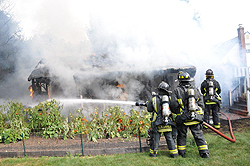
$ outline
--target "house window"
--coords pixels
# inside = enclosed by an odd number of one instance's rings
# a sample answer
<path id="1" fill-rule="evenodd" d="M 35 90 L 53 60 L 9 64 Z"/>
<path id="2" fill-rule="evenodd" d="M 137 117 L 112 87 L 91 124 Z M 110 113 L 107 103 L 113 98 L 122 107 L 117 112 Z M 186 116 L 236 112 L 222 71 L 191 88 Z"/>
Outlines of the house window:
<path id="1" fill-rule="evenodd" d="M 246 37 L 247 41 L 249 39 L 249 35 L 247 33 Z"/>
<path id="2" fill-rule="evenodd" d="M 250 53 L 250 43 L 246 43 L 246 52 L 249 53 Z"/>

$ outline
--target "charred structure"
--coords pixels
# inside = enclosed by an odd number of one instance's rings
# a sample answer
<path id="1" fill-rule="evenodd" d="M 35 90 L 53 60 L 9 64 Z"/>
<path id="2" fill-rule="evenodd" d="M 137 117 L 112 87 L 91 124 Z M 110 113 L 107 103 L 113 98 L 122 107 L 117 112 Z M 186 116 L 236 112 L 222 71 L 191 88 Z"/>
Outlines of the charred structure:
<path id="1" fill-rule="evenodd" d="M 59 82 L 55 81 L 56 79 L 56 77 L 51 74 L 48 67 L 46 65 L 44 60 L 41 60 L 37 65 L 35 68 L 31 73 L 28 78 L 28 81 L 31 81 L 31 86 L 29 87 L 30 95 L 33 99 L 34 100 L 40 101 L 41 100 L 45 100 L 51 98 L 51 95 L 59 94 L 57 93 L 62 91 L 61 90 Z"/>
<path id="2" fill-rule="evenodd" d="M 150 99 L 153 92 L 157 92 L 157 87 L 162 81 L 166 82 L 170 85 L 172 89 L 178 85 L 177 76 L 179 71 L 187 71 L 191 77 L 194 77 L 196 73 L 196 69 L 193 65 L 189 67 L 185 67 L 177 68 L 173 67 L 161 68 L 150 70 L 117 70 L 98 67 L 92 67 L 88 69 L 84 69 L 73 75 L 74 82 L 77 89 L 77 94 L 73 94 L 78 98 L 100 99 L 115 100 L 125 100 L 135 101 L 141 100 L 146 101 Z M 33 99 L 39 101 L 49 99 L 47 98 L 67 97 L 63 95 L 64 88 L 60 86 L 58 76 L 53 75 L 50 71 L 44 60 L 41 60 L 32 72 L 28 78 L 28 81 L 31 81 L 30 92 Z"/>
<path id="3" fill-rule="evenodd" d="M 156 92 L 158 86 L 162 81 L 166 82 L 170 85 L 173 90 L 178 84 L 176 81 L 177 77 L 179 71 L 186 71 L 190 73 L 191 77 L 194 77 L 196 73 L 196 68 L 193 66 L 190 67 L 174 68 L 175 67 L 163 68 L 158 69 L 147 71 L 149 70 L 133 71 L 110 71 L 104 72 L 106 71 L 95 69 L 97 70 L 85 70 L 77 73 L 73 76 L 79 93 L 79 97 L 83 98 L 106 99 L 110 99 L 115 100 L 113 99 L 128 100 L 148 100 L 151 96 L 152 92 Z M 103 90 L 103 93 L 99 92 Z"/>

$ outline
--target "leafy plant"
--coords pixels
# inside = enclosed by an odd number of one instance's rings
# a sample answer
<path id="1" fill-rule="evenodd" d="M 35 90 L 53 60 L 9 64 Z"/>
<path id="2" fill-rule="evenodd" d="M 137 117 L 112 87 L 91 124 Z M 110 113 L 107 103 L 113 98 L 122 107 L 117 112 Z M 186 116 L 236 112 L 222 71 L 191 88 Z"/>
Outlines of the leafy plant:
<path id="1" fill-rule="evenodd" d="M 144 110 L 140 112 L 133 109 L 130 110 L 130 114 L 126 114 L 122 108 L 118 106 L 111 107 L 99 114 L 99 108 L 96 108 L 90 115 L 90 121 L 87 120 L 84 115 L 81 108 L 72 111 L 67 119 L 61 112 L 63 105 L 55 100 L 53 99 L 49 101 L 42 102 L 32 108 L 24 108 L 22 104 L 17 102 L 11 101 L 4 105 L 0 106 L 1 110 L 0 119 L 0 140 L 6 143 L 14 142 L 22 139 L 22 135 L 24 135 L 25 139 L 29 137 L 30 131 L 45 138 L 61 138 L 66 139 L 69 137 L 73 139 L 77 134 L 87 134 L 87 138 L 92 141 L 97 142 L 98 139 L 120 137 L 127 138 L 131 138 L 134 136 L 138 136 L 138 129 L 141 133 L 141 136 L 146 137 L 147 135 L 147 131 L 150 126 L 150 114 Z"/>
<path id="2" fill-rule="evenodd" d="M 147 131 L 150 127 L 149 123 L 150 121 L 150 116 L 148 112 L 144 111 L 142 111 L 140 116 L 140 112 L 132 109 L 130 112 L 130 115 L 128 115 L 118 106 L 113 106 L 115 107 L 111 107 L 102 113 L 101 119 L 99 116 L 98 111 L 95 111 L 95 112 L 91 114 L 92 119 L 89 128 L 90 129 L 88 137 L 89 140 L 98 141 L 96 140 L 104 137 L 109 138 L 119 137 L 128 138 L 132 138 L 132 136 L 138 136 L 138 128 L 140 131 L 142 136 L 146 137 L 147 135 Z"/>
<path id="3" fill-rule="evenodd" d="M 65 123 L 66 119 L 61 113 L 62 108 L 63 108 L 62 104 L 61 104 L 54 99 L 51 99 L 53 100 L 43 102 L 38 104 L 38 105 L 31 109 L 27 109 L 30 116 L 29 118 L 30 124 L 30 128 L 34 130 L 34 129 L 38 129 L 39 130 L 39 134 L 43 136 L 45 138 L 59 138 L 61 135 L 65 140 L 67 137 L 68 131 L 69 131 L 67 123 Z"/>
<path id="4" fill-rule="evenodd" d="M 1 108 L 1 120 L 2 118 L 3 122 L 1 122 L 1 142 L 9 143 L 11 142 L 15 142 L 18 140 L 22 140 L 22 136 L 25 139 L 29 138 L 30 130 L 28 129 L 28 125 L 26 121 L 27 119 L 26 111 L 21 103 L 14 101 L 9 101 L 7 104 L 1 105 L 0 110 Z"/>
<path id="5" fill-rule="evenodd" d="M 80 108 L 76 111 L 72 111 L 70 114 L 69 121 L 68 127 L 69 125 L 69 131 L 68 136 L 71 138 L 75 138 L 73 137 L 77 134 L 83 133 L 81 134 L 88 134 L 88 122 L 83 113 L 82 112 L 82 108 Z"/>
<path id="6" fill-rule="evenodd" d="M 93 141 L 96 142 L 97 142 L 97 139 L 99 139 L 103 138 L 105 133 L 105 129 L 103 125 L 103 119 L 102 121 L 99 117 L 98 108 L 95 108 L 95 111 L 89 116 L 93 119 L 91 119 L 91 123 L 89 123 L 88 131 L 89 135 L 88 133 L 88 139 Z"/>

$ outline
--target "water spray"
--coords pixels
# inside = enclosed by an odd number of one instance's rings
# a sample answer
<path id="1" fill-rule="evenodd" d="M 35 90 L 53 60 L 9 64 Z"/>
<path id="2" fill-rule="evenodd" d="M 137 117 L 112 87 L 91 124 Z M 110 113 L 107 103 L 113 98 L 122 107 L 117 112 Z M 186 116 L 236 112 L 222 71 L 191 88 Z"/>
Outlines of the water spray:
<path id="1" fill-rule="evenodd" d="M 63 103 L 67 104 L 80 103 L 78 104 L 85 103 L 99 103 L 116 104 L 130 105 L 139 106 L 143 106 L 147 107 L 147 101 L 146 103 L 142 103 L 131 101 L 120 101 L 110 100 L 92 99 L 55 99 Z M 205 122 L 202 123 L 205 125 L 212 130 L 226 139 L 234 143 L 236 140 L 232 130 L 231 122 L 228 116 L 222 112 L 221 113 L 226 116 L 229 122 L 230 132 L 232 139 L 226 136 L 216 129 Z M 49 101 L 52 99 L 47 100 Z"/>
<path id="2" fill-rule="evenodd" d="M 109 100 L 93 99 L 54 99 L 56 100 L 66 104 L 70 104 L 79 103 L 79 104 L 84 103 L 95 103 L 106 104 L 104 103 L 109 104 L 115 104 L 130 105 L 136 105 L 136 102 L 132 101 L 123 101 Z M 49 101 L 52 99 L 47 100 Z"/>

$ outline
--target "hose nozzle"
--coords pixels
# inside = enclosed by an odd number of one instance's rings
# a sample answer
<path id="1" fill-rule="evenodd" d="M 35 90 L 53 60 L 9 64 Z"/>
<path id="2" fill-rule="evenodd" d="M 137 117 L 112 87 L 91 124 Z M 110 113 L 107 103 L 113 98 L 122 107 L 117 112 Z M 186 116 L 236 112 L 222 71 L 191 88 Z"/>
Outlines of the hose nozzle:
<path id="1" fill-rule="evenodd" d="M 146 103 L 142 103 L 136 102 L 135 105 L 138 106 L 143 106 L 147 107 L 147 101 Z"/>

